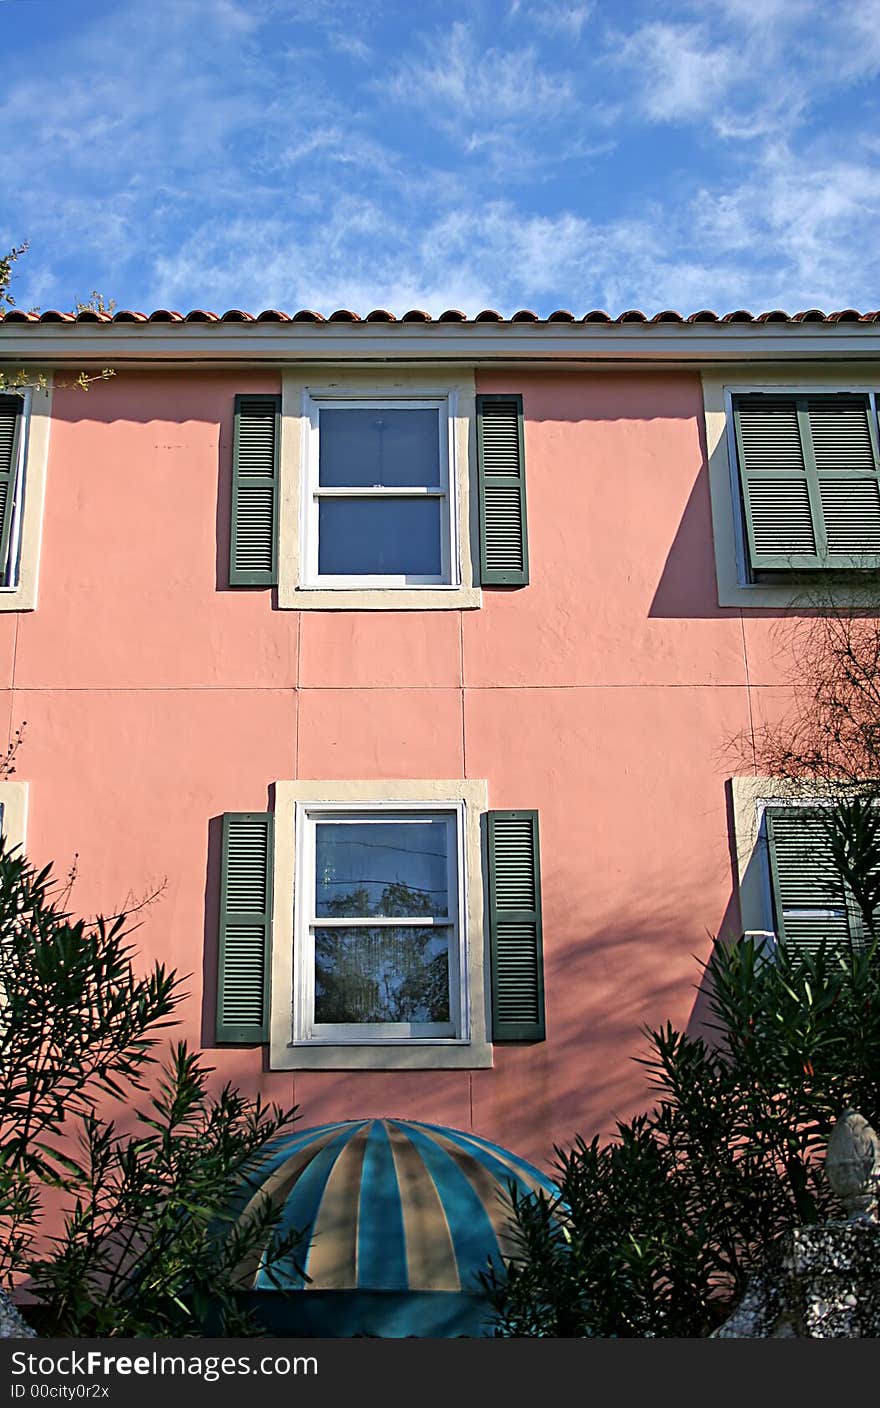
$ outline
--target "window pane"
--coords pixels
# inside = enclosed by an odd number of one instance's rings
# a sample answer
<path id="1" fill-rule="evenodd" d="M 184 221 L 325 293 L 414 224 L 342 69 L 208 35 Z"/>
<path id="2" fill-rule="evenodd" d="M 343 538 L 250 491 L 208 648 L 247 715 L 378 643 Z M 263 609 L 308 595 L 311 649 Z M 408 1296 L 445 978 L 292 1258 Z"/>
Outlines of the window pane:
<path id="1" fill-rule="evenodd" d="M 324 487 L 436 487 L 440 484 L 439 445 L 440 416 L 436 409 L 395 409 L 377 407 L 357 409 L 321 408 L 319 415 L 319 484 Z"/>
<path id="2" fill-rule="evenodd" d="M 441 505 L 445 505 L 445 499 L 331 499 L 319 501 L 319 575 L 372 575 L 441 576 Z"/>
<path id="3" fill-rule="evenodd" d="M 447 821 L 427 820 L 414 822 L 319 823 L 316 828 L 316 917 L 323 918 L 412 917 L 421 915 L 442 916 L 448 914 L 447 871 Z"/>
<path id="4" fill-rule="evenodd" d="M 343 1023 L 450 1022 L 448 928 L 360 927 L 353 929 L 315 929 L 315 1023 Z"/>

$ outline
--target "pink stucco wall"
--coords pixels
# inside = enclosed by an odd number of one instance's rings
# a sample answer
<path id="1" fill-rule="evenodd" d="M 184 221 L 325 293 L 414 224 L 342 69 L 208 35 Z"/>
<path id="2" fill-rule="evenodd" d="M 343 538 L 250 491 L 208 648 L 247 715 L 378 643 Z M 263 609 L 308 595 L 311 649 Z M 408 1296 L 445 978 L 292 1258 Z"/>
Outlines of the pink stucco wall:
<path id="1" fill-rule="evenodd" d="M 775 684 L 768 615 L 717 608 L 699 377 L 691 373 L 499 374 L 478 377 L 478 390 L 519 390 L 525 404 L 531 585 L 519 591 L 486 591 L 481 611 L 328 613 L 274 611 L 269 590 L 230 590 L 225 586 L 233 397 L 238 391 L 279 389 L 271 374 L 121 373 L 105 385 L 55 393 L 37 611 L 0 617 L 0 678 L 9 730 L 28 720 L 17 775 L 29 783 L 29 851 L 63 870 L 79 855 L 73 905 L 82 912 L 110 911 L 160 887 L 161 895 L 141 916 L 140 948 L 191 974 L 182 1034 L 211 1043 L 217 903 L 216 819 L 227 810 L 266 809 L 275 778 L 471 777 L 488 779 L 491 806 L 540 808 L 549 1038 L 543 1045 L 496 1049 L 494 1069 L 480 1072 L 269 1073 L 261 1050 L 213 1049 L 210 1057 L 224 1077 L 300 1108 L 304 1124 L 358 1115 L 400 1115 L 471 1128 L 544 1163 L 554 1143 L 602 1130 L 647 1101 L 644 1077 L 634 1062 L 644 1022 L 694 1020 L 700 957 L 723 923 L 735 924 L 724 780 L 732 770 L 724 746 L 749 723 L 757 692 Z"/>

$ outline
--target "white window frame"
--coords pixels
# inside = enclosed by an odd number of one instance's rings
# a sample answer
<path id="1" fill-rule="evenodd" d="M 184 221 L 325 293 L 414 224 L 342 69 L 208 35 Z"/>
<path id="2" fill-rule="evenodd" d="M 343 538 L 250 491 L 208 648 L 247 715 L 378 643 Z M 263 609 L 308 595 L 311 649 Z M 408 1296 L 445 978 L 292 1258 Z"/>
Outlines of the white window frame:
<path id="1" fill-rule="evenodd" d="M 386 372 L 362 368 L 332 369 L 326 367 L 285 370 L 282 374 L 281 440 L 279 464 L 278 575 L 277 603 L 280 609 L 314 610 L 455 610 L 477 608 L 483 601 L 478 583 L 479 541 L 477 499 L 476 389 L 474 367 L 430 369 L 403 366 Z M 317 512 L 319 433 L 318 413 L 321 407 L 359 405 L 397 407 L 431 405 L 446 419 L 441 441 L 445 478 L 440 485 L 448 495 L 441 550 L 442 580 L 377 576 L 323 577 L 318 573 Z"/>
<path id="2" fill-rule="evenodd" d="M 491 1067 L 489 951 L 485 922 L 483 828 L 489 792 L 484 779 L 433 780 L 278 781 L 275 785 L 274 902 L 271 942 L 270 1068 L 274 1070 L 326 1069 L 471 1069 Z M 458 970 L 459 1002 L 452 1034 L 374 1030 L 354 1023 L 350 1032 L 312 1030 L 314 968 L 308 943 L 315 889 L 313 828 L 311 820 L 342 815 L 374 816 L 378 820 L 399 814 L 447 814 L 456 836 L 455 916 L 457 925 L 454 952 Z"/>
<path id="3" fill-rule="evenodd" d="M 402 396 L 392 398 L 383 396 L 352 398 L 344 395 L 304 396 L 303 416 L 309 427 L 303 480 L 302 535 L 304 550 L 303 584 L 307 587 L 330 590 L 368 588 L 436 588 L 455 589 L 459 586 L 454 426 L 455 414 L 455 392 L 451 391 L 447 396 L 429 398 Z M 428 409 L 437 411 L 439 426 L 439 459 L 436 485 L 429 487 L 321 487 L 319 480 L 320 442 L 320 418 L 323 411 L 335 409 L 389 409 Z M 321 500 L 340 499 L 402 499 L 438 498 L 445 501 L 445 512 L 440 513 L 440 574 L 322 574 L 319 569 L 319 516 Z"/>
<path id="4" fill-rule="evenodd" d="M 468 971 L 465 928 L 459 917 L 467 913 L 466 880 L 464 860 L 464 804 L 441 806 L 429 803 L 396 804 L 380 803 L 342 807 L 337 804 L 298 804 L 296 821 L 299 867 L 295 889 L 294 962 L 294 1042 L 358 1045 L 391 1042 L 467 1043 L 469 1039 Z M 405 920 L 329 920 L 317 917 L 314 911 L 316 876 L 316 827 L 322 821 L 356 822 L 365 821 L 413 821 L 443 817 L 454 845 L 449 848 L 447 876 L 449 910 L 442 927 L 450 929 L 450 1022 L 448 1031 L 430 1030 L 431 1024 L 317 1024 L 314 1019 L 314 928 L 363 927 L 394 925 L 424 928 L 438 922 L 426 916 Z"/>
<path id="5" fill-rule="evenodd" d="M 19 781 L 0 781 L 0 831 L 5 838 L 8 847 L 25 847 L 26 836 L 28 794 L 28 783 Z"/>
<path id="6" fill-rule="evenodd" d="M 36 609 L 39 564 L 51 418 L 52 384 L 49 375 L 39 385 L 14 389 L 7 393 L 22 398 L 22 415 L 14 489 L 13 517 L 10 532 L 8 563 L 15 564 L 14 581 L 4 586 L 0 574 L 0 612 Z"/>
<path id="7" fill-rule="evenodd" d="M 880 377 L 866 382 L 864 367 L 827 367 L 813 371 L 799 369 L 794 376 L 791 367 L 740 367 L 735 377 L 713 369 L 702 372 L 703 399 L 718 601 L 720 607 L 811 607 L 829 590 L 828 573 L 815 569 L 806 583 L 804 573 L 795 581 L 752 582 L 743 519 L 733 413 L 733 398 L 749 394 L 810 395 L 850 393 L 868 396 L 876 422 Z M 857 582 L 843 582 L 834 578 L 833 601 L 842 606 L 860 604 L 863 590 Z"/>

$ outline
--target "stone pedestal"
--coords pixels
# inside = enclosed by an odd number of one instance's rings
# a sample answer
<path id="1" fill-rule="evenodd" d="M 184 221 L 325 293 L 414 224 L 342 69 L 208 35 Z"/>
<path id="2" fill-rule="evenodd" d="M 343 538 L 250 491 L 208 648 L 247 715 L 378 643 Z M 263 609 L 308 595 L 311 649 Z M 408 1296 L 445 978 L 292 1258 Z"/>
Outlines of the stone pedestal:
<path id="1" fill-rule="evenodd" d="M 714 1338 L 847 1338 L 880 1337 L 880 1223 L 864 1221 L 850 1221 L 803 1228 L 785 1234 L 769 1256 L 764 1271 L 751 1279 L 738 1309 L 714 1334 Z"/>
<path id="2" fill-rule="evenodd" d="M 0 1338 L 28 1338 L 35 1337 L 35 1332 L 25 1321 L 4 1292 L 0 1289 Z"/>

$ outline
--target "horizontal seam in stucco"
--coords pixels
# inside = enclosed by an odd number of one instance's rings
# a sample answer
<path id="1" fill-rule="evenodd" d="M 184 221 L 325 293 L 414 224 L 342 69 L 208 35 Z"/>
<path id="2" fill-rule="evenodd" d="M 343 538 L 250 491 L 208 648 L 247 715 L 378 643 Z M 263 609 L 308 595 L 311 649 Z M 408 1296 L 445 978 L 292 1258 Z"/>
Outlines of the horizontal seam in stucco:
<path id="1" fill-rule="evenodd" d="M 348 685 L 302 684 L 296 685 L 170 685 L 166 686 L 144 685 L 118 686 L 96 685 L 75 686 L 55 685 L 8 685 L 5 690 L 14 689 L 16 693 L 228 693 L 266 693 L 289 696 L 291 691 L 359 693 L 368 692 L 438 692 L 461 693 L 461 685 L 421 685 L 401 683 L 389 685 L 352 684 Z M 514 691 L 551 691 L 666 689 L 746 690 L 751 686 L 741 682 L 649 682 L 545 683 L 474 685 L 465 686 L 465 692 Z M 774 686 L 752 683 L 752 688 L 779 688 L 778 684 Z"/>

